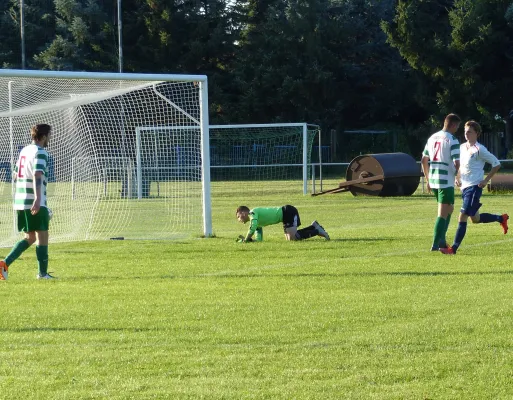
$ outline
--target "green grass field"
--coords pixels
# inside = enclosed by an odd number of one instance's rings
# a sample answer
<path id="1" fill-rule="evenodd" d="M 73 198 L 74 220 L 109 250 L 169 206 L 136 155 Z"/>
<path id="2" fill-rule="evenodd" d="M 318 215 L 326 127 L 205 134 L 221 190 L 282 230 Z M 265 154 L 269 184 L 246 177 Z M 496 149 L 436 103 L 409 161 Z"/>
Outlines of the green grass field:
<path id="1" fill-rule="evenodd" d="M 406 198 L 353 197 L 348 193 L 315 197 L 302 196 L 297 188 L 279 187 L 258 196 L 242 195 L 239 186 L 218 185 L 213 192 L 213 221 L 216 238 L 167 241 L 109 241 L 54 244 L 50 248 L 50 269 L 60 280 L 36 281 L 35 251 L 31 248 L 10 269 L 9 281 L 0 284 L 2 295 L 0 369 L 0 399 L 513 399 L 513 301 L 512 232 L 505 236 L 498 224 L 471 225 L 456 257 L 429 252 L 437 204 L 430 196 L 418 195 Z M 264 242 L 240 244 L 233 240 L 247 228 L 235 220 L 235 207 L 243 203 L 251 207 L 288 204 L 298 206 L 304 226 L 316 218 L 333 237 L 329 242 L 317 237 L 303 242 L 285 242 L 280 225 L 264 228 Z M 496 195 L 484 194 L 482 211 L 513 214 L 511 194 Z M 451 241 L 458 223 L 454 215 L 448 235 Z"/>

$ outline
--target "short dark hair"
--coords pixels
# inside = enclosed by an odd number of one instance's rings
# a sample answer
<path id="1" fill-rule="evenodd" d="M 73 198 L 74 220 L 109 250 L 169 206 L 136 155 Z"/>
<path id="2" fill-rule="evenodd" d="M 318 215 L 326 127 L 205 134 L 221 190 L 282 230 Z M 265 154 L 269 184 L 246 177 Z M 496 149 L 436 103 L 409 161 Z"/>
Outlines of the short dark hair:
<path id="1" fill-rule="evenodd" d="M 473 128 L 476 132 L 479 137 L 482 132 L 482 129 L 479 123 L 473 120 L 470 120 L 465 123 L 465 127 L 469 127 Z"/>
<path id="2" fill-rule="evenodd" d="M 239 206 L 236 211 L 236 215 L 237 214 L 241 212 L 248 212 L 251 210 L 246 206 Z"/>
<path id="3" fill-rule="evenodd" d="M 461 118 L 456 114 L 452 113 L 446 116 L 444 121 L 444 125 L 447 126 L 454 124 L 457 124 L 461 122 Z"/>
<path id="4" fill-rule="evenodd" d="M 49 135 L 51 131 L 51 126 L 47 124 L 37 124 L 31 128 L 31 136 L 33 140 L 37 140 L 38 141 L 42 139 L 44 137 Z"/>

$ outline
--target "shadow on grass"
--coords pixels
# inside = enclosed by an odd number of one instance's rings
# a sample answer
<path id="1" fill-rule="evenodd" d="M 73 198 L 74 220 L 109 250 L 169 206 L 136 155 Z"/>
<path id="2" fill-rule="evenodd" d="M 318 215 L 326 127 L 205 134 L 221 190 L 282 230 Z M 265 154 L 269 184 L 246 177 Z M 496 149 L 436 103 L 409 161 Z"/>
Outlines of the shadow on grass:
<path id="1" fill-rule="evenodd" d="M 383 241 L 393 241 L 397 240 L 397 238 L 393 238 L 382 237 L 378 238 L 341 238 L 331 239 L 330 242 L 364 242 Z"/>
<path id="2" fill-rule="evenodd" d="M 463 271 L 459 272 L 455 271 L 448 272 L 444 271 L 434 271 L 418 272 L 414 271 L 394 272 L 357 272 L 335 273 L 319 273 L 275 274 L 264 274 L 260 273 L 250 274 L 232 274 L 228 273 L 182 276 L 178 276 L 175 278 L 271 278 L 275 277 L 296 278 L 323 278 L 360 277 L 405 276 L 420 276 L 470 276 L 475 275 L 479 276 L 490 275 L 513 275 L 513 270 L 506 270 L 504 271 Z"/>
<path id="3" fill-rule="evenodd" d="M 493 271 L 427 271 L 423 272 L 415 271 L 401 271 L 393 272 L 389 271 L 377 272 L 351 272 L 329 273 L 282 273 L 278 274 L 270 272 L 264 273 L 255 268 L 255 273 L 244 273 L 218 272 L 188 275 L 147 275 L 126 277 L 114 276 L 99 276 L 101 275 L 82 277 L 67 277 L 61 282 L 78 283 L 101 281 L 113 281 L 128 280 L 145 282 L 147 281 L 164 282 L 170 280 L 180 279 L 184 280 L 195 279 L 242 279 L 297 278 L 332 278 L 355 277 L 381 277 L 386 276 L 409 277 L 425 277 L 448 276 L 467 276 L 506 275 L 513 275 L 513 270 Z"/>
<path id="4" fill-rule="evenodd" d="M 377 273 L 374 274 L 378 275 L 384 275 L 395 276 L 393 275 L 402 276 L 442 276 L 449 275 L 447 276 L 455 275 L 453 276 L 476 275 L 509 275 L 513 274 L 513 270 L 506 270 L 502 271 L 460 271 L 462 272 L 452 271 L 449 272 L 445 271 L 431 271 L 423 272 L 411 271 L 397 272 Z"/>
<path id="5" fill-rule="evenodd" d="M 0 332 L 22 333 L 47 332 L 128 332 L 132 333 L 137 332 L 144 332 L 155 331 L 158 329 L 144 328 L 104 328 L 70 327 L 26 327 L 22 328 L 0 328 Z"/>

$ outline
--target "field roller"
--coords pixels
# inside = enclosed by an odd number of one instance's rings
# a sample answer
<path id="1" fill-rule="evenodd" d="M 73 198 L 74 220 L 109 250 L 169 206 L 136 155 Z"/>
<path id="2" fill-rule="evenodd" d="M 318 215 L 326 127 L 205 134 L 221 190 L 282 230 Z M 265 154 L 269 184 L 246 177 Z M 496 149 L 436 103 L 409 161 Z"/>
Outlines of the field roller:
<path id="1" fill-rule="evenodd" d="M 488 183 L 487 188 L 489 192 L 504 191 L 513 191 L 513 175 L 509 174 L 498 174 L 494 175 L 490 182 Z"/>
<path id="2" fill-rule="evenodd" d="M 312 194 L 314 196 L 325 194 L 339 193 L 349 191 L 355 196 L 360 195 L 366 195 L 386 197 L 391 196 L 411 196 L 417 189 L 420 181 L 421 173 L 420 165 L 410 155 L 403 153 L 383 153 L 379 154 L 361 155 L 353 159 L 348 166 L 346 173 L 346 181 L 340 182 L 338 188 Z"/>

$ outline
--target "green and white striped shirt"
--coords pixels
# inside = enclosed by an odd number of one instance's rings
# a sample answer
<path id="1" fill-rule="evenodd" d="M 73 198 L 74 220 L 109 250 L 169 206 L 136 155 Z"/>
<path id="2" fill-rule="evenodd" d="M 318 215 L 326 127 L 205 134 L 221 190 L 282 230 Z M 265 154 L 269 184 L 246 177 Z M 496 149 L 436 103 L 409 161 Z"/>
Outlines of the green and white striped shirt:
<path id="1" fill-rule="evenodd" d="M 14 209 L 19 210 L 30 209 L 33 204 L 35 197 L 35 191 L 33 179 L 36 172 L 43 171 L 43 185 L 41 189 L 41 197 L 40 206 L 47 207 L 46 198 L 47 176 L 48 154 L 45 149 L 34 144 L 30 144 L 22 149 L 15 167 L 16 191 L 14 201 Z"/>
<path id="2" fill-rule="evenodd" d="M 460 160 L 460 148 L 459 141 L 449 132 L 442 130 L 433 134 L 428 140 L 422 156 L 428 157 L 430 161 L 429 180 L 430 188 L 439 189 L 454 187 L 455 175 L 456 170 L 454 162 Z"/>

